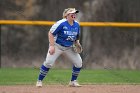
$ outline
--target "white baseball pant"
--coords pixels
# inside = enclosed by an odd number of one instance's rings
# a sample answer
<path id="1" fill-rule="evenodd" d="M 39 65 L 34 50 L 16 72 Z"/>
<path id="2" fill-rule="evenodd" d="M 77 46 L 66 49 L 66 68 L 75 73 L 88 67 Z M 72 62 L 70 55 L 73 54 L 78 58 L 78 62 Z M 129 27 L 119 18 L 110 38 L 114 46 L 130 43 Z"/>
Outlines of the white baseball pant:
<path id="1" fill-rule="evenodd" d="M 72 62 L 75 67 L 80 68 L 82 67 L 82 60 L 80 56 L 80 54 L 79 54 L 75 52 L 74 53 L 73 47 L 64 47 L 58 44 L 55 44 L 55 52 L 52 56 L 51 54 L 50 56 L 49 49 L 46 57 L 46 59 L 43 64 L 45 66 L 49 68 L 51 68 L 55 62 L 58 57 L 62 54 L 66 55 Z"/>

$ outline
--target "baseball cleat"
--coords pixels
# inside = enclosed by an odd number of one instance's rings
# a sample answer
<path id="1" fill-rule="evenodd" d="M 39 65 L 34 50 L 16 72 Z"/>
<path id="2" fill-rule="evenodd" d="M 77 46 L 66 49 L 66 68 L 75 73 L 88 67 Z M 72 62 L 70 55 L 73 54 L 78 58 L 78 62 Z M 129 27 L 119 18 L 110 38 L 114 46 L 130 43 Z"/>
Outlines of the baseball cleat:
<path id="1" fill-rule="evenodd" d="M 36 87 L 42 87 L 42 81 L 40 79 L 38 82 L 37 80 Z"/>
<path id="2" fill-rule="evenodd" d="M 74 81 L 70 81 L 69 84 L 70 87 L 81 87 L 81 86 L 75 79 Z"/>

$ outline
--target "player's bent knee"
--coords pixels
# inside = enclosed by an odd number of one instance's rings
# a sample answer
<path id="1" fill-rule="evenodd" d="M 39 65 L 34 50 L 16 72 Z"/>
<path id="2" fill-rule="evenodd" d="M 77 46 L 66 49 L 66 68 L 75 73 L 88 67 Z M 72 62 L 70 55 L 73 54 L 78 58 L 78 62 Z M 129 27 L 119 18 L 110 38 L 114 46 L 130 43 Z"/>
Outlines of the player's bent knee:
<path id="1" fill-rule="evenodd" d="M 54 62 L 51 60 L 48 60 L 44 61 L 43 65 L 46 67 L 51 68 L 53 66 Z"/>
<path id="2" fill-rule="evenodd" d="M 77 62 L 79 63 L 74 64 L 75 67 L 80 68 L 82 67 L 82 61 Z"/>

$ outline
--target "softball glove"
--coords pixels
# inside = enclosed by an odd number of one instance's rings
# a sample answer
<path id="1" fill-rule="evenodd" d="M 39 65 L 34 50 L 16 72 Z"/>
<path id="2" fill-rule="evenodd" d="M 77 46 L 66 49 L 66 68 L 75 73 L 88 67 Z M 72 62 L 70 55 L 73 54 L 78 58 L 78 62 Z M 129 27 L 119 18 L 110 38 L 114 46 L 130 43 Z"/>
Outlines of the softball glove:
<path id="1" fill-rule="evenodd" d="M 79 43 L 74 42 L 73 47 L 74 51 L 77 53 L 81 53 L 83 50 L 81 44 Z"/>

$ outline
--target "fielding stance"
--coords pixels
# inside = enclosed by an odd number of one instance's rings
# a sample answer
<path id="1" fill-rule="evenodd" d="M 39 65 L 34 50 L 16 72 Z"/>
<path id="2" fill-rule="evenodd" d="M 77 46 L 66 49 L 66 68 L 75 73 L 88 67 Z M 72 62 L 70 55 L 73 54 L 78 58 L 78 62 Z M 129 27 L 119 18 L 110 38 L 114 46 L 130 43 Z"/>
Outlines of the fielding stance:
<path id="1" fill-rule="evenodd" d="M 55 23 L 51 28 L 48 34 L 49 40 L 49 47 L 48 52 L 46 58 L 46 59 L 42 65 L 40 69 L 40 71 L 38 79 L 36 85 L 38 87 L 42 87 L 42 81 L 47 74 L 49 70 L 53 65 L 58 57 L 62 54 L 66 55 L 72 61 L 73 65 L 72 75 L 71 79 L 69 83 L 69 86 L 75 87 L 79 87 L 82 85 L 79 85 L 77 81 L 76 81 L 81 69 L 82 65 L 82 60 L 79 54 L 81 51 L 82 53 L 82 48 L 79 42 L 80 27 L 78 23 L 75 21 L 76 15 L 79 11 L 74 8 L 67 8 L 69 9 L 65 9 L 63 13 L 63 19 L 60 20 Z M 79 50 L 74 47 L 74 46 L 78 46 Z"/>

